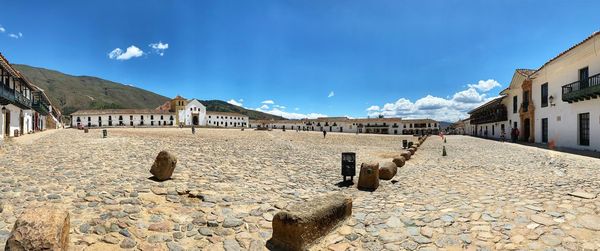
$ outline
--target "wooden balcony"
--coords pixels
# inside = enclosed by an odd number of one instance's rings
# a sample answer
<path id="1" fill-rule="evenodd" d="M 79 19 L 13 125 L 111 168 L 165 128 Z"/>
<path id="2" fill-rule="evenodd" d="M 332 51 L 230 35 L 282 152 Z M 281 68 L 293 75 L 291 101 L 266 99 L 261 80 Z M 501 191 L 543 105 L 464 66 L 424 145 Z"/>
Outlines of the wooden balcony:
<path id="1" fill-rule="evenodd" d="M 46 101 L 41 91 L 36 91 L 32 93 L 33 100 L 32 103 L 32 108 L 42 115 L 48 115 L 50 110 L 49 105 L 47 99 Z"/>
<path id="2" fill-rule="evenodd" d="M 600 97 L 600 74 L 595 74 L 597 75 L 592 76 L 585 80 L 578 81 L 562 86 L 562 100 L 566 102 L 570 103 L 593 99 Z"/>
<path id="3" fill-rule="evenodd" d="M 14 89 L 10 89 L 7 85 L 1 84 L 0 85 L 0 104 L 4 105 L 11 104 L 12 104 L 19 107 L 23 109 L 30 109 L 32 104 L 31 105 L 31 100 L 26 98 L 25 96 L 20 93 L 15 91 Z"/>
<path id="4" fill-rule="evenodd" d="M 481 124 L 499 122 L 508 120 L 507 111 L 506 107 L 502 104 L 495 104 L 497 105 L 486 107 L 481 109 L 476 112 L 471 114 L 471 124 Z"/>

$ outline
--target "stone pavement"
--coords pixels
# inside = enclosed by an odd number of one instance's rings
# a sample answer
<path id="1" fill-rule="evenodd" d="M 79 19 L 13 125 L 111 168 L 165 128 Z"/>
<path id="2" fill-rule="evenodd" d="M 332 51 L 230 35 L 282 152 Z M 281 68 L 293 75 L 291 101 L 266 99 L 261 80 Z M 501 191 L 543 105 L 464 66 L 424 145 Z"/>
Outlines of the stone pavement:
<path id="1" fill-rule="evenodd" d="M 354 197 L 353 216 L 334 233 L 327 236 L 313 249 L 350 250 L 378 250 L 523 249 L 591 250 L 600 248 L 600 199 L 597 195 L 600 184 L 600 160 L 524 146 L 461 136 L 448 136 L 446 145 L 436 136 L 430 137 L 391 181 L 382 181 L 379 189 L 371 193 L 337 185 L 340 180 L 340 153 L 346 151 L 357 152 L 357 163 L 382 160 L 399 151 L 402 138 L 398 136 L 330 133 L 325 140 L 319 132 L 265 132 L 218 129 L 198 129 L 194 136 L 189 129 L 109 129 L 109 138 L 102 139 L 100 130 L 92 130 L 87 134 L 77 130 L 60 130 L 32 142 L 6 144 L 0 155 L 0 248 L 1 250 L 17 217 L 27 205 L 46 202 L 66 204 L 71 213 L 71 250 L 113 250 L 118 249 L 165 250 L 264 250 L 271 233 L 271 221 L 274 214 L 292 204 L 331 191 L 342 191 Z M 149 168 L 160 150 L 168 150 L 177 156 L 178 164 L 172 179 L 164 182 L 150 180 Z M 447 147 L 448 156 L 441 157 L 442 145 Z"/>

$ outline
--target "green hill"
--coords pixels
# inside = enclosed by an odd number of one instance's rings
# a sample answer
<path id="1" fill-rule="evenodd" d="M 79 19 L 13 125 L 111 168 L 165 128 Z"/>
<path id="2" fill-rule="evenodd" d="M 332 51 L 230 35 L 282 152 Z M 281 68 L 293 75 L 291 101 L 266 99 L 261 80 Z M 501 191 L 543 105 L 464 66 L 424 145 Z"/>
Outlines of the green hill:
<path id="1" fill-rule="evenodd" d="M 78 110 L 85 109 L 118 109 L 122 108 L 139 109 L 153 109 L 163 104 L 171 98 L 166 97 L 143 89 L 90 76 L 73 76 L 52 70 L 24 65 L 14 64 L 13 66 L 23 74 L 28 79 L 46 92 L 52 103 L 60 109 L 64 115 L 68 115 Z M 284 119 L 280 117 L 252 110 L 245 109 L 219 100 L 209 100 L 207 101 L 201 101 L 207 108 L 208 111 L 234 112 L 249 116 L 250 119 Z"/>
<path id="2" fill-rule="evenodd" d="M 253 110 L 249 110 L 242 107 L 236 106 L 220 100 L 200 100 L 201 103 L 206 106 L 207 111 L 231 112 L 243 114 L 247 116 L 251 119 L 276 119 L 274 120 L 285 119 L 282 117 L 273 115 Z"/>
<path id="3" fill-rule="evenodd" d="M 16 65 L 15 63 L 14 67 L 18 70 L 36 85 L 44 90 L 51 100 L 52 103 L 56 106 L 66 115 L 81 109 L 108 109 L 131 108 L 141 109 L 144 108 L 155 108 L 167 101 L 169 98 L 138 88 L 94 77 L 86 76 L 74 76 L 65 74 L 57 71 L 23 65 Z"/>

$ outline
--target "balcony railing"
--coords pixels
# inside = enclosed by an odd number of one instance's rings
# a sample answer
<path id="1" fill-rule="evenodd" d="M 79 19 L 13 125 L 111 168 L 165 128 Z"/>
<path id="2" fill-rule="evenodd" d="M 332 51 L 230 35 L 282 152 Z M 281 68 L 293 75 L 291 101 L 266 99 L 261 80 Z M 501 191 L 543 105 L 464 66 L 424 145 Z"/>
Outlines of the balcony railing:
<path id="1" fill-rule="evenodd" d="M 1 84 L 0 91 L 0 100 L 5 101 L 2 103 L 11 103 L 22 108 L 26 109 L 31 108 L 31 100 L 26 98 L 25 96 L 20 93 L 15 91 L 15 90 L 9 88 L 8 86 Z"/>
<path id="2" fill-rule="evenodd" d="M 581 101 L 586 100 L 593 98 L 597 98 L 600 94 L 600 74 L 595 74 L 597 75 L 592 76 L 587 79 L 581 80 L 562 86 L 562 100 L 569 103 Z"/>
<path id="3" fill-rule="evenodd" d="M 43 97 L 42 93 L 38 91 L 32 93 L 33 100 L 32 103 L 32 108 L 36 110 L 39 113 L 45 115 L 47 115 L 49 112 L 50 111 L 49 106 L 47 102 Z"/>
<path id="4" fill-rule="evenodd" d="M 481 124 L 499 122 L 508 120 L 507 111 L 505 106 L 503 105 L 500 105 L 485 109 L 471 115 L 470 120 L 471 118 L 471 124 Z"/>
<path id="5" fill-rule="evenodd" d="M 31 108 L 32 104 L 31 100 L 26 98 L 25 96 L 18 92 L 15 92 L 15 102 L 17 106 L 21 106 L 23 108 Z"/>

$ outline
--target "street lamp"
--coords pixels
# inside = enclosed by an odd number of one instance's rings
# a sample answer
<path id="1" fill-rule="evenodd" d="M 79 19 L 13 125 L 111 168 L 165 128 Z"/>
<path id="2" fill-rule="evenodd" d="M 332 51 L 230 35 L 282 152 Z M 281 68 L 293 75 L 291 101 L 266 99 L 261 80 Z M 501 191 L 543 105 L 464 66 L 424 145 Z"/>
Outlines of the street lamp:
<path id="1" fill-rule="evenodd" d="M 554 101 L 554 97 L 552 95 L 549 97 L 549 101 L 551 106 L 555 106 L 554 102 L 552 101 Z"/>

